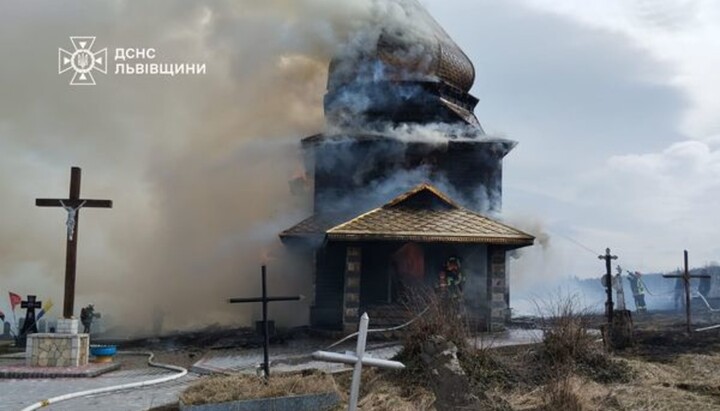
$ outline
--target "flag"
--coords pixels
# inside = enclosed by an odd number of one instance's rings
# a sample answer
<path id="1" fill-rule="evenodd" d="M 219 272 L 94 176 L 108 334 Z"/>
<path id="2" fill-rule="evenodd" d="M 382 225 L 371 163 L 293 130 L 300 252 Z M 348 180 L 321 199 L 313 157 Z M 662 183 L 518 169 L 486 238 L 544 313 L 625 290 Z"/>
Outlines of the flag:
<path id="1" fill-rule="evenodd" d="M 43 307 L 37 316 L 37 320 L 39 321 L 46 313 L 50 311 L 54 304 L 53 303 L 51 299 L 48 299 L 47 302 L 43 303 Z"/>
<path id="2" fill-rule="evenodd" d="M 16 306 L 21 304 L 22 300 L 21 296 L 15 293 L 9 291 L 9 295 L 11 307 L 14 312 Z"/>

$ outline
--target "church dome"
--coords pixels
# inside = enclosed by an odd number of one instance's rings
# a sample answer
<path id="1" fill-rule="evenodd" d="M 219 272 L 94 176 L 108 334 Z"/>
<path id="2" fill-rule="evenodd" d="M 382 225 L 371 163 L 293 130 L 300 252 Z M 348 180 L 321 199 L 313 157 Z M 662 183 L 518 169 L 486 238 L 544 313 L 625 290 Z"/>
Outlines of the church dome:
<path id="1" fill-rule="evenodd" d="M 368 25 L 351 39 L 330 62 L 325 108 L 326 117 L 329 122 L 336 124 L 361 121 L 388 121 L 399 123 L 463 122 L 480 126 L 473 113 L 477 99 L 469 94 L 475 79 L 474 66 L 468 57 L 423 7 L 415 0 L 396 0 L 401 10 Z"/>
<path id="2" fill-rule="evenodd" d="M 435 79 L 451 86 L 463 92 L 469 92 L 475 80 L 475 73 L 473 64 L 460 48 L 443 31 L 435 33 L 433 37 L 424 39 L 419 43 L 413 43 L 401 32 L 391 33 L 384 33 L 380 37 L 377 44 L 377 58 L 393 70 L 399 70 L 404 75 L 415 78 Z"/>

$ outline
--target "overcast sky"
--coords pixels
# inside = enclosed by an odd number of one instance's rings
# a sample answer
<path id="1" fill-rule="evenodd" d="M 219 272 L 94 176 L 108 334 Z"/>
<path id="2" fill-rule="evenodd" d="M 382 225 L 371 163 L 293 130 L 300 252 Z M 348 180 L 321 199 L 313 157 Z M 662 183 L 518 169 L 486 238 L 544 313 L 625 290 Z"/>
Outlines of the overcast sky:
<path id="1" fill-rule="evenodd" d="M 599 274 L 603 267 L 591 253 L 562 236 L 567 236 L 600 253 L 610 246 L 626 268 L 640 271 L 673 270 L 682 263 L 682 249 L 689 249 L 693 266 L 720 260 L 720 238 L 718 234 L 720 190 L 720 3 L 710 0 L 583 0 L 452 1 L 428 0 L 425 4 L 470 56 L 478 73 L 473 91 L 481 100 L 476 112 L 487 131 L 506 135 L 521 143 L 506 159 L 504 208 L 508 217 L 535 219 L 551 236 L 551 271 L 585 277 Z"/>
<path id="2" fill-rule="evenodd" d="M 287 196 L 287 181 L 297 170 L 298 162 L 285 160 L 300 138 L 322 129 L 322 101 L 327 63 L 344 31 L 352 29 L 371 1 L 288 0 L 158 1 L 146 4 L 117 0 L 109 1 L 3 1 L 0 6 L 0 192 L 3 198 L 0 225 L 0 288 L 56 296 L 62 282 L 64 217 L 61 212 L 33 208 L 34 197 L 65 195 L 70 164 L 84 166 L 84 194 L 115 199 L 115 210 L 84 211 L 80 243 L 83 280 L 78 284 L 79 305 L 115 294 L 137 293 L 145 304 L 133 305 L 145 311 L 168 295 L 167 306 L 177 307 L 241 290 L 239 275 L 248 274 L 246 285 L 255 285 L 255 265 L 261 254 L 253 240 L 268 241 L 302 217 L 301 207 Z M 626 268 L 639 271 L 673 270 L 681 264 L 682 250 L 688 248 L 693 266 L 720 260 L 718 237 L 720 190 L 720 3 L 713 0 L 424 0 L 424 4 L 473 61 L 478 75 L 472 93 L 481 99 L 475 112 L 487 132 L 520 142 L 505 162 L 504 218 L 550 240 L 526 253 L 513 264 L 526 281 L 551 275 L 598 276 L 604 267 L 594 254 L 610 247 Z M 71 49 L 70 35 L 96 35 L 100 47 L 156 47 L 162 62 L 206 62 L 207 76 L 165 78 L 98 75 L 98 85 L 87 88 L 70 87 L 68 74 L 57 74 L 57 47 Z M 228 312 L 218 302 L 207 311 Z M 216 278 L 196 283 L 199 274 Z"/>

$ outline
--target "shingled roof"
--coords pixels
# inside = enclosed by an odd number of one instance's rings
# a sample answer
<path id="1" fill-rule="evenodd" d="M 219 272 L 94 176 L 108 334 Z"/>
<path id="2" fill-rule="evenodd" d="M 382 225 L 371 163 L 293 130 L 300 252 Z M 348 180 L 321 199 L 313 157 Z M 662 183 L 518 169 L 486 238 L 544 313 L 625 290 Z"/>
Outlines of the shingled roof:
<path id="1" fill-rule="evenodd" d="M 534 242 L 533 236 L 472 211 L 458 205 L 430 184 L 421 184 L 410 191 L 394 199 L 388 203 L 349 220 L 333 226 L 328 220 L 314 216 L 281 233 L 281 238 L 314 235 L 326 235 L 328 240 L 343 241 L 402 241 L 475 243 L 526 247 Z"/>

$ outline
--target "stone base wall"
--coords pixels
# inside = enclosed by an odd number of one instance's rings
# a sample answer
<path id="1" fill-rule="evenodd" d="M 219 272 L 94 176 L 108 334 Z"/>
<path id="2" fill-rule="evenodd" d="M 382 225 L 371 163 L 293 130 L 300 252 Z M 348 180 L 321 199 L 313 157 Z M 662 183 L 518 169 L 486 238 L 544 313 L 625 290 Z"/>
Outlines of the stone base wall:
<path id="1" fill-rule="evenodd" d="M 343 328 L 345 332 L 352 332 L 356 331 L 359 323 L 360 283 L 361 271 L 362 251 L 360 247 L 347 247 L 346 259 L 343 308 Z"/>
<path id="2" fill-rule="evenodd" d="M 506 298 L 507 287 L 506 250 L 499 248 L 490 248 L 490 272 L 488 276 L 488 281 L 489 319 L 488 325 L 489 331 L 500 331 L 504 329 L 509 310 Z"/>
<path id="3" fill-rule="evenodd" d="M 37 333 L 28 335 L 27 339 L 26 354 L 26 365 L 30 366 L 47 367 L 71 367 L 84 366 L 88 364 L 89 354 L 89 334 L 84 334 Z"/>

